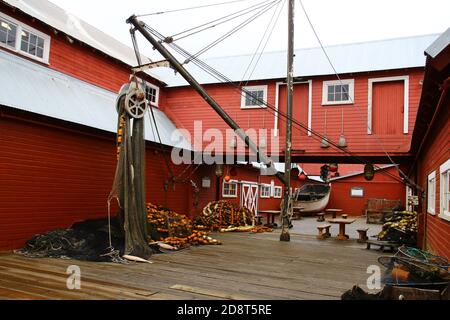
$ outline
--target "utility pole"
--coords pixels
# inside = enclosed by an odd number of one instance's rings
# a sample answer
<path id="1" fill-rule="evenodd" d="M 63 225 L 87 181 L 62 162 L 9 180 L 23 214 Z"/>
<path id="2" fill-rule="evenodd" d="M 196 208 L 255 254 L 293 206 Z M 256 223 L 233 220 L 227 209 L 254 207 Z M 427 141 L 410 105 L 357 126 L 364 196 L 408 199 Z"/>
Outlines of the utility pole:
<path id="1" fill-rule="evenodd" d="M 290 221 L 289 212 L 291 209 L 291 202 L 290 200 L 291 196 L 290 192 L 291 170 L 291 159 L 292 137 L 292 119 L 293 97 L 293 70 L 294 48 L 294 6 L 295 0 L 289 0 L 288 11 L 288 42 L 287 65 L 287 108 L 286 131 L 285 163 L 285 175 L 284 179 L 285 183 L 283 208 L 282 215 L 282 231 L 280 237 L 280 241 L 290 241 L 289 227 Z"/>

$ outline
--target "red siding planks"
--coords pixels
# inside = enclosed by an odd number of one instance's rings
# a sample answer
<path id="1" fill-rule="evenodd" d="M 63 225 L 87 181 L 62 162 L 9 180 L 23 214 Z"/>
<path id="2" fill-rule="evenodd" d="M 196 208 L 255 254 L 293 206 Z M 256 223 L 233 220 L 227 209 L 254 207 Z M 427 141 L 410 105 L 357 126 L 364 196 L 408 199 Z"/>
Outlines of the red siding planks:
<path id="1" fill-rule="evenodd" d="M 312 129 L 323 134 L 325 130 L 325 111 L 327 115 L 327 126 L 326 131 L 328 138 L 336 142 L 338 141 L 342 125 L 342 110 L 344 114 L 344 130 L 348 146 L 348 150 L 362 154 L 372 154 L 384 156 L 382 145 L 387 152 L 403 154 L 407 153 L 410 148 L 411 135 L 414 124 L 421 92 L 420 81 L 423 77 L 423 68 L 386 71 L 341 75 L 342 79 L 355 79 L 355 90 L 354 104 L 342 105 L 322 105 L 322 97 L 323 81 L 336 79 L 331 76 L 312 78 Z M 398 133 L 393 135 L 367 134 L 368 92 L 368 83 L 370 78 L 395 77 L 398 76 L 409 76 L 409 134 Z M 165 110 L 178 126 L 193 131 L 195 120 L 203 120 L 203 130 L 210 128 L 216 128 L 223 131 L 227 129 L 226 125 L 197 93 L 188 87 L 167 88 Z M 206 89 L 238 124 L 244 128 L 273 128 L 275 119 L 273 112 L 268 109 L 240 109 L 240 93 L 227 85 L 221 84 L 204 85 Z M 305 155 L 346 155 L 332 148 L 324 149 L 320 148 L 320 143 L 315 136 L 304 136 L 305 130 L 293 125 L 293 150 L 305 150 Z M 268 84 L 268 102 L 275 106 L 276 94 L 276 80 L 254 81 L 251 85 Z M 402 95 L 403 89 L 396 81 L 381 84 L 398 98 Z M 284 118 L 280 117 L 277 124 L 280 129 L 280 149 L 284 150 L 284 135 L 283 126 Z M 300 92 L 300 99 L 304 99 L 307 84 L 294 87 L 294 95 L 297 96 L 296 89 Z M 391 103 L 390 99 L 385 99 L 387 104 L 382 104 L 386 110 L 390 110 L 398 105 L 398 101 Z M 301 111 L 298 118 L 306 127 L 307 119 Z M 286 102 L 280 97 L 280 110 L 285 110 L 281 106 Z"/>
<path id="2" fill-rule="evenodd" d="M 41 123 L 26 121 L 19 118 L 0 117 L 0 142 L 2 149 L 0 156 L 0 249 L 10 249 L 19 247 L 34 234 L 67 227 L 77 221 L 107 216 L 107 199 L 114 177 L 116 163 L 114 135 L 107 133 L 87 134 L 84 128 L 80 126 L 77 130 L 70 131 L 50 125 L 51 121 Z M 181 182 L 169 185 L 167 192 L 164 191 L 164 183 L 170 176 L 161 152 L 148 145 L 146 157 L 146 184 L 147 201 L 164 205 L 178 212 L 192 216 L 200 210 L 207 202 L 215 199 L 215 185 L 210 189 L 201 191 L 198 208 L 193 208 L 193 193 L 189 182 Z M 202 169 L 190 177 L 201 187 Z M 176 176 L 185 169 L 184 165 L 177 166 L 170 164 Z M 114 206 L 111 213 L 117 212 Z"/>
<path id="3" fill-rule="evenodd" d="M 404 207 L 405 203 L 405 186 L 394 178 L 386 174 L 387 173 L 394 175 L 398 177 L 397 168 L 391 168 L 384 170 L 384 173 L 379 171 L 375 173 L 375 178 L 371 181 L 366 181 L 363 175 L 359 175 L 332 181 L 331 186 L 331 193 L 328 208 L 342 208 L 346 214 L 354 216 L 360 216 L 365 214 L 365 210 L 368 199 L 372 198 L 394 200 L 400 200 Z M 364 197 L 351 197 L 350 192 L 352 187 L 361 187 L 364 191 Z"/>
<path id="4" fill-rule="evenodd" d="M 373 83 L 372 100 L 372 134 L 383 136 L 384 135 L 403 135 L 404 113 L 404 81 L 387 81 L 385 82 L 377 82 Z"/>
<path id="5" fill-rule="evenodd" d="M 420 155 L 417 167 L 418 177 L 418 184 L 427 192 L 427 177 L 429 173 L 436 171 L 436 200 L 435 207 L 436 215 L 427 214 L 427 203 L 426 198 L 421 201 L 419 210 L 420 214 L 420 228 L 426 235 L 422 234 L 418 244 L 422 244 L 425 239 L 425 249 L 450 259 L 450 222 L 439 217 L 440 207 L 440 176 L 439 167 L 450 158 L 450 106 L 443 106 L 441 113 L 436 119 L 436 121 L 424 145 L 424 149 Z"/>

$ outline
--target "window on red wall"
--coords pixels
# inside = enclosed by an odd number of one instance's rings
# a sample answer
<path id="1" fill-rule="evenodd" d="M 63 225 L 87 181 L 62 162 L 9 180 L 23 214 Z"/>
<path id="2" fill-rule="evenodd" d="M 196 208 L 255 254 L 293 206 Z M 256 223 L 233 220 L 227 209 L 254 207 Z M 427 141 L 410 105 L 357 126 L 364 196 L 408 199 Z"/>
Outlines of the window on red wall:
<path id="1" fill-rule="evenodd" d="M 427 198 L 427 212 L 431 214 L 435 214 L 436 192 L 436 172 L 434 171 L 428 175 Z"/>
<path id="2" fill-rule="evenodd" d="M 222 196 L 228 198 L 233 198 L 237 197 L 237 182 L 233 181 L 228 181 L 230 182 L 223 181 L 222 192 Z"/>
<path id="3" fill-rule="evenodd" d="M 450 158 L 444 164 L 440 166 L 440 217 L 450 221 L 450 210 L 449 212 L 450 204 Z"/>
<path id="4" fill-rule="evenodd" d="M 272 186 L 268 185 L 263 184 L 262 186 L 261 184 L 260 193 L 260 197 L 263 198 L 270 198 L 271 191 L 271 187 Z"/>
<path id="5" fill-rule="evenodd" d="M 0 12 L 0 45 L 28 57 L 32 58 L 41 62 L 48 63 L 49 59 L 50 43 L 50 37 L 47 35 L 27 25 Z"/>

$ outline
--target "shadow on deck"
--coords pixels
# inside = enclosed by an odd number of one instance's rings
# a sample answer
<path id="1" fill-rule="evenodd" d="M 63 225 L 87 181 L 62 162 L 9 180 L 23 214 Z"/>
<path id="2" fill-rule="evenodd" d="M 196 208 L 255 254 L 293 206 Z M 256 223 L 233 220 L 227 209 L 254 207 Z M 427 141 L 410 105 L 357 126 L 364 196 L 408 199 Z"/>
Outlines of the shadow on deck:
<path id="1" fill-rule="evenodd" d="M 216 238 L 223 241 L 224 245 L 195 247 L 172 253 L 154 255 L 151 259 L 154 264 L 125 264 L 99 263 L 47 258 L 27 258 L 9 253 L 0 253 L 0 299 L 203 299 L 332 299 L 339 299 L 341 294 L 356 284 L 366 290 L 367 270 L 368 265 L 377 265 L 377 259 L 381 253 L 364 249 L 365 245 L 358 244 L 355 240 L 341 241 L 330 239 L 323 241 L 316 240 L 314 236 L 291 233 L 291 242 L 279 242 L 280 230 L 271 233 L 257 234 L 242 233 L 214 234 Z M 66 286 L 67 277 L 66 270 L 69 265 L 78 265 L 81 269 L 81 290 L 69 290 Z"/>

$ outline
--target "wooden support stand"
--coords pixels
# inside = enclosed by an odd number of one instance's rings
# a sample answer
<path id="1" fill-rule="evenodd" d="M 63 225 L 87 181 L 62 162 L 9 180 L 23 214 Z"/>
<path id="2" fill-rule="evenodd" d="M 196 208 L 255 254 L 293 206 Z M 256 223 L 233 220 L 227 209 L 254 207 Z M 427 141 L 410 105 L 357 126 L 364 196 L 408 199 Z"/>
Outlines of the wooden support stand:
<path id="1" fill-rule="evenodd" d="M 320 222 L 324 222 L 325 220 L 324 215 L 325 215 L 322 211 L 321 213 L 317 213 L 317 221 Z"/>
<path id="2" fill-rule="evenodd" d="M 359 237 L 357 241 L 357 242 L 361 243 L 365 243 L 368 239 L 367 235 L 367 231 L 370 229 L 366 228 L 364 229 L 357 229 L 358 235 L 359 233 Z"/>
<path id="3" fill-rule="evenodd" d="M 323 240 L 331 236 L 329 230 L 331 226 L 330 224 L 324 224 L 326 225 L 317 226 L 318 232 L 317 239 L 322 240 Z"/>

